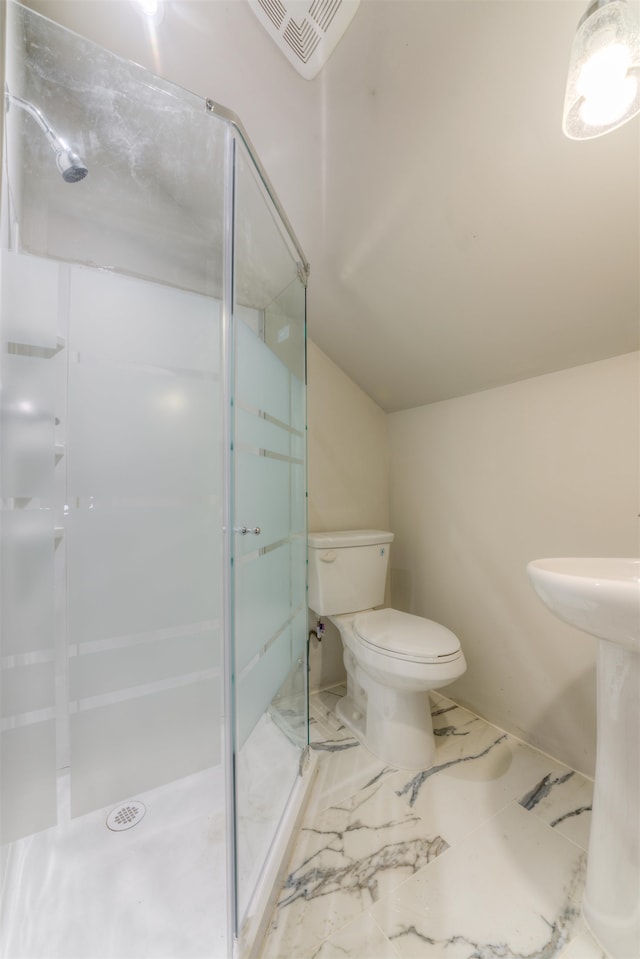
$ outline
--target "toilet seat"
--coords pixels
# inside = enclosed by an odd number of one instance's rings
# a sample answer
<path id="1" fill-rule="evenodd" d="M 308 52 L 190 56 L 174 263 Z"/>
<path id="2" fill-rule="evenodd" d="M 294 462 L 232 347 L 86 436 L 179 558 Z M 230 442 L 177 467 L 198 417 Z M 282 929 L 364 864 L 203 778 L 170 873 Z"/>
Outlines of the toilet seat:
<path id="1" fill-rule="evenodd" d="M 445 663 L 458 659 L 461 655 L 461 648 L 458 638 L 447 628 L 433 621 L 393 609 L 386 608 L 358 613 L 355 617 L 353 627 L 356 638 L 367 648 L 384 655 L 416 663 Z"/>

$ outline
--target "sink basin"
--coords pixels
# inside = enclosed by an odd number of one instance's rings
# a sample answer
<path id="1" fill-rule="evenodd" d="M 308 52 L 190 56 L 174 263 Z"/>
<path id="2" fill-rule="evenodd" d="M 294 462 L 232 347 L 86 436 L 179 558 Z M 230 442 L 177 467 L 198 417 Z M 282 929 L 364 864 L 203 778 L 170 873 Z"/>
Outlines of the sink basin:
<path id="1" fill-rule="evenodd" d="M 583 917 L 596 939 L 613 959 L 634 959 L 640 955 L 640 753 L 637 745 L 640 726 L 640 559 L 606 558 L 559 558 L 538 560 L 528 564 L 527 573 L 538 596 L 558 618 L 598 638 L 597 677 L 597 748 L 593 806 L 583 907 Z"/>
<path id="2" fill-rule="evenodd" d="M 535 591 L 545 604 L 558 618 L 596 637 L 614 642 L 638 652 L 640 648 L 640 559 L 626 558 L 557 558 L 536 560 L 528 564 L 527 571 Z"/>

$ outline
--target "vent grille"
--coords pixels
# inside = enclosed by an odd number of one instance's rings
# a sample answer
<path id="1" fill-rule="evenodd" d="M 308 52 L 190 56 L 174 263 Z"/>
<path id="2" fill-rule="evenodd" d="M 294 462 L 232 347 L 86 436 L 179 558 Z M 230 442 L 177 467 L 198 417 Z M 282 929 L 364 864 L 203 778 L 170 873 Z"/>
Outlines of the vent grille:
<path id="1" fill-rule="evenodd" d="M 342 0 L 314 0 L 309 10 L 309 15 L 323 32 L 327 32 L 334 17 L 342 4 Z"/>
<path id="2" fill-rule="evenodd" d="M 304 19 L 300 26 L 290 17 L 283 33 L 283 37 L 295 54 L 302 62 L 306 64 L 318 45 L 321 39 L 320 35 L 308 20 Z"/>
<path id="3" fill-rule="evenodd" d="M 311 80 L 326 61 L 354 16 L 360 0 L 249 0 L 250 8 L 290 61 L 303 76 Z"/>
<path id="4" fill-rule="evenodd" d="M 286 8 L 280 0 L 259 0 L 260 5 L 278 31 L 280 29 L 286 14 Z"/>

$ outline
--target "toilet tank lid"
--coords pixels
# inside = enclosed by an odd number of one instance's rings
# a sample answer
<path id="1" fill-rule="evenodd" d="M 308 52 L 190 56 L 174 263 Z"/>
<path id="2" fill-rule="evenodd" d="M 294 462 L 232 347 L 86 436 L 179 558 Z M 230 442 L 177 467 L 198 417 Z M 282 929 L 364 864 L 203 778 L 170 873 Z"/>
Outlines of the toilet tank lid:
<path id="1" fill-rule="evenodd" d="M 395 535 L 391 532 L 378 530 L 368 529 L 364 530 L 351 530 L 320 532 L 308 532 L 308 544 L 311 548 L 324 549 L 330 549 L 391 543 Z"/>

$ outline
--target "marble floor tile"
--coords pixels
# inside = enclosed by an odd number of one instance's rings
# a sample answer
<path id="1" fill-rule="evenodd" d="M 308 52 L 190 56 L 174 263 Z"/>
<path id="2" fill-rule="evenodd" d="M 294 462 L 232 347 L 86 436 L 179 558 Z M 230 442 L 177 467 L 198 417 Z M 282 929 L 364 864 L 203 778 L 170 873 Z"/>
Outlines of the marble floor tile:
<path id="1" fill-rule="evenodd" d="M 395 772 L 380 761 L 354 739 L 349 739 L 338 743 L 331 741 L 329 751 L 318 751 L 319 765 L 317 776 L 309 806 L 311 810 L 320 811 L 344 800 L 382 778 Z"/>
<path id="2" fill-rule="evenodd" d="M 459 959 L 498 957 L 556 957 L 571 940 L 579 917 L 586 858 L 585 853 L 514 802 L 469 836 L 394 890 L 391 895 L 371 908 L 370 913 L 401 956 Z"/>
<path id="3" fill-rule="evenodd" d="M 437 749 L 435 762 L 431 769 L 417 773 L 400 771 L 389 775 L 388 781 L 399 797 L 403 798 L 429 825 L 453 844 L 463 838 L 513 800 L 528 795 L 542 780 L 555 781 L 572 771 L 449 701 L 441 700 L 432 710 Z"/>
<path id="4" fill-rule="evenodd" d="M 431 695 L 437 754 L 435 766 L 425 773 L 400 772 L 380 762 L 341 729 L 331 715 L 342 689 L 311 697 L 310 711 L 317 725 L 315 746 L 321 759 L 316 790 L 296 846 L 263 954 L 263 959 L 472 959 L 606 959 L 581 918 L 580 907 L 585 868 L 592 781 L 483 721 L 438 693 Z"/>
<path id="5" fill-rule="evenodd" d="M 338 751 L 344 747 L 347 742 L 353 744 L 358 743 L 351 731 L 345 726 L 335 713 L 335 707 L 337 703 L 346 693 L 346 686 L 341 685 L 317 693 L 310 697 L 309 708 L 309 739 L 313 749 L 320 751 Z"/>
<path id="6" fill-rule="evenodd" d="M 532 788 L 519 799 L 520 804 L 560 833 L 573 841 L 586 850 L 588 846 L 593 794 L 593 781 L 566 767 L 558 765 L 552 769 L 550 760 L 550 770 Z"/>
<path id="7" fill-rule="evenodd" d="M 385 897 L 397 886 L 447 849 L 448 845 L 442 837 L 429 833 L 424 823 L 379 779 L 352 796 L 322 811 L 311 812 L 305 819 L 287 878 L 282 888 L 263 955 L 271 958 L 277 956 L 302 958 L 315 955 L 321 943 L 363 912 L 367 907 Z"/>
<path id="8" fill-rule="evenodd" d="M 319 691 L 310 696 L 309 705 L 310 717 L 323 722 L 327 723 L 330 727 L 336 725 L 342 725 L 340 721 L 335 716 L 335 707 L 340 698 L 346 695 L 347 687 L 343 684 L 339 684 L 328 689 Z"/>
<path id="9" fill-rule="evenodd" d="M 596 941 L 593 936 L 589 932 L 583 919 L 580 919 L 576 925 L 575 934 L 567 946 L 560 954 L 559 959 L 608 959 L 607 953 Z"/>
<path id="10" fill-rule="evenodd" d="M 351 959 L 400 959 L 400 955 L 382 932 L 377 924 L 368 913 L 363 913 L 333 936 L 323 942 L 317 952 L 313 955 L 313 959 L 343 959 L 347 957 Z"/>

